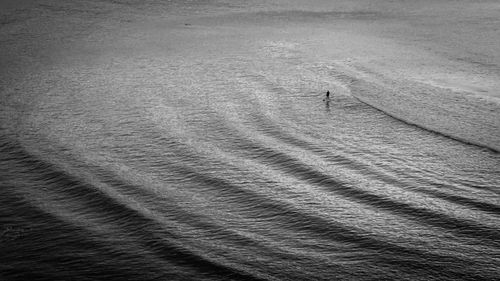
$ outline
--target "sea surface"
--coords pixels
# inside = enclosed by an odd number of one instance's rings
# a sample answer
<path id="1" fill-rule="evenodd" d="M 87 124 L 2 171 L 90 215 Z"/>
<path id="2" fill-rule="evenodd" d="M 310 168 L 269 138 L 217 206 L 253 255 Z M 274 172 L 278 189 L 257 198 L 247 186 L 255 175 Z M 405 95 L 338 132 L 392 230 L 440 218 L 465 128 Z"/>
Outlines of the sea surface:
<path id="1" fill-rule="evenodd" d="M 0 22 L 0 196 L 0 280 L 496 280 L 500 274 L 500 60 L 496 52 L 500 6 L 494 1 L 318 1 L 308 5 L 299 1 L 23 1 L 5 9 Z M 329 101 L 323 99 L 327 89 L 332 93 Z"/>

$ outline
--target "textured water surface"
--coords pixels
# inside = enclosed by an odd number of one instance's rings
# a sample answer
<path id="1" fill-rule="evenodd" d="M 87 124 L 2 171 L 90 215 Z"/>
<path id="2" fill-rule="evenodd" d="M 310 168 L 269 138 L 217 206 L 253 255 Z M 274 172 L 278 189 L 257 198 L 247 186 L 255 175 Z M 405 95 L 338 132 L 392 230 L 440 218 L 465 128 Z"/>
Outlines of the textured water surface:
<path id="1" fill-rule="evenodd" d="M 85 41 L 62 40 L 68 45 L 45 64 L 36 62 L 29 68 L 22 68 L 23 60 L 4 73 L 0 147 L 0 279 L 10 280 L 356 280 L 495 280 L 500 272 L 500 156 L 497 152 L 499 107 L 496 98 L 455 91 L 408 77 L 400 79 L 389 73 L 361 67 L 365 60 L 309 51 L 334 40 L 325 36 L 329 29 L 314 21 L 338 20 L 359 23 L 377 16 L 367 12 L 351 13 L 349 5 L 323 19 L 304 13 L 292 15 L 294 27 L 283 26 L 279 15 L 290 17 L 289 12 L 263 11 L 249 15 L 248 24 L 240 24 L 242 4 L 204 3 L 202 7 L 151 2 L 151 6 L 107 4 L 121 23 L 103 21 L 99 16 L 70 14 L 74 20 L 96 18 Z M 204 14 L 189 21 L 179 15 L 208 8 L 216 14 L 233 8 L 235 14 L 217 16 Z M 52 2 L 52 8 L 36 6 L 41 11 L 61 16 Z M 332 91 L 331 101 L 322 101 L 325 88 Z M 279 27 L 270 27 L 253 19 L 261 17 Z M 3 42 L 12 53 L 20 40 L 13 43 Z M 172 20 L 161 16 L 180 10 Z M 360 56 L 359 50 L 339 50 Z M 107 34 L 106 28 L 119 30 Z"/>

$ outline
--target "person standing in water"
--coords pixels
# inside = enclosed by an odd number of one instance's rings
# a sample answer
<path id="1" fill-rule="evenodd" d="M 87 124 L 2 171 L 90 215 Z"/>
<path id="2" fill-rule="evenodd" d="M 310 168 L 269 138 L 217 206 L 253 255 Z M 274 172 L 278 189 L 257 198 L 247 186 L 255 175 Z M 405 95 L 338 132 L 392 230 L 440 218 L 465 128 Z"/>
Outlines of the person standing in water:
<path id="1" fill-rule="evenodd" d="M 330 94 L 329 89 L 326 93 L 326 98 L 325 96 L 324 101 L 329 101 L 330 99 Z"/>
<path id="2" fill-rule="evenodd" d="M 326 93 L 326 97 L 323 100 L 325 104 L 326 108 L 326 111 L 329 112 L 330 112 L 330 94 L 329 89 Z"/>

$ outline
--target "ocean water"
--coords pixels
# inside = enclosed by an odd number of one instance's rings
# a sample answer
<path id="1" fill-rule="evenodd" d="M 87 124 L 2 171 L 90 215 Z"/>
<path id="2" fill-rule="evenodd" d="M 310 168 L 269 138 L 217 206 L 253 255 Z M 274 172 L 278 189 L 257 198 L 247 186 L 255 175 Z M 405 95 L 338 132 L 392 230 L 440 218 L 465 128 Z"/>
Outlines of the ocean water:
<path id="1" fill-rule="evenodd" d="M 0 41 L 5 52 L 1 56 L 0 177 L 0 280 L 497 280 L 500 270 L 500 103 L 498 96 L 499 60 L 491 54 L 490 38 L 480 41 L 479 55 L 469 52 L 475 24 L 500 12 L 494 2 L 466 2 L 467 14 L 448 1 L 408 3 L 319 1 L 309 7 L 299 2 L 153 1 L 105 1 L 67 2 L 44 1 L 8 10 L 1 20 Z M 434 38 L 447 30 L 430 31 L 439 23 L 426 21 L 437 12 L 445 13 L 451 31 L 458 17 L 470 39 L 449 50 L 456 37 Z M 327 89 L 333 93 L 329 101 L 322 100 Z M 492 32 L 485 21 L 484 32 Z M 468 15 L 464 24 L 460 12 Z"/>

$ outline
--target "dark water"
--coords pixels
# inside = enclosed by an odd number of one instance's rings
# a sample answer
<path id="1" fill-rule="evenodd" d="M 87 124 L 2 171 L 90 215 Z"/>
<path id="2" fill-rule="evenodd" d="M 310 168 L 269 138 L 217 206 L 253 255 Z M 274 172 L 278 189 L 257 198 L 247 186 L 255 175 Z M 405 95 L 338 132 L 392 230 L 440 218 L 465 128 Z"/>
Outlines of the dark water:
<path id="1" fill-rule="evenodd" d="M 103 62 L 67 67 L 75 62 L 60 64 L 45 75 L 53 77 L 51 90 L 19 111 L 16 125 L 3 123 L 0 133 L 0 280 L 427 280 L 495 280 L 500 273 L 500 155 L 491 150 L 459 141 L 398 120 L 356 98 L 355 78 L 325 61 L 314 61 L 284 43 L 264 41 L 245 51 L 230 49 L 214 58 L 196 49 L 196 55 L 160 56 L 149 49 L 154 59 L 129 53 L 107 55 Z M 330 101 L 324 103 L 320 89 L 336 89 Z"/>

